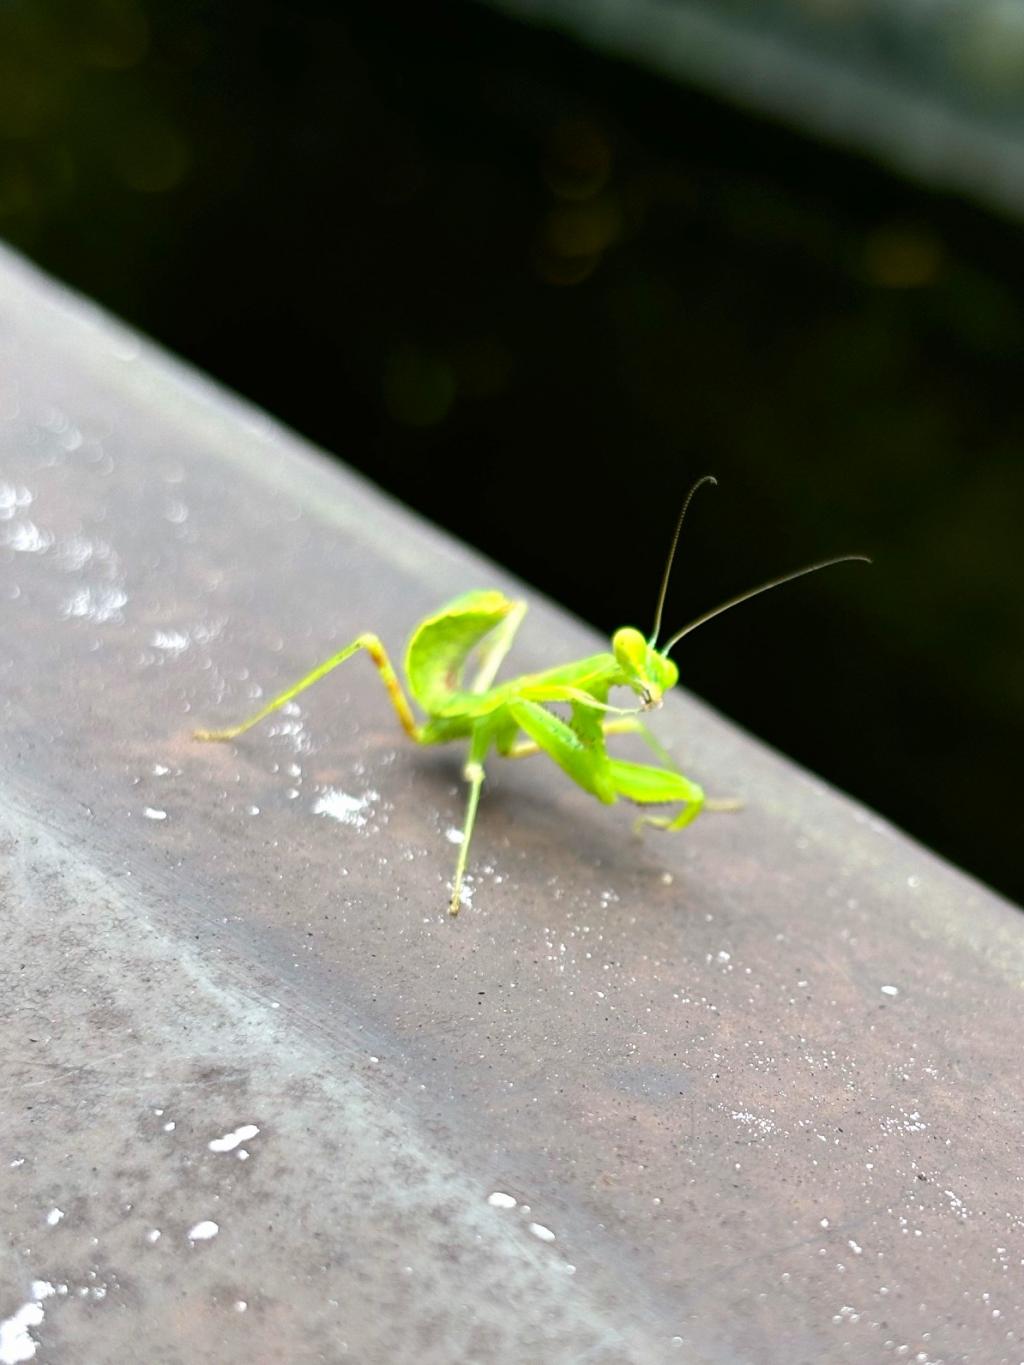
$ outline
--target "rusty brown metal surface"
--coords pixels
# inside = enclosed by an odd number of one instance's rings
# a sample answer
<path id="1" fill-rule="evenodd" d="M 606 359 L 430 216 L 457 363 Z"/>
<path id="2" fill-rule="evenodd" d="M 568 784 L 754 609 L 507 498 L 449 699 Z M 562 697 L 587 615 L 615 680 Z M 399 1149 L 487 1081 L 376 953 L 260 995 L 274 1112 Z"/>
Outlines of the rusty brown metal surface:
<path id="1" fill-rule="evenodd" d="M 0 864 L 6 945 L 0 1059 L 0 1363 L 211 1362 L 697 1362 L 1016 1365 L 1024 1358 L 1024 1201 L 1020 1044 L 1024 925 L 1014 909 L 687 697 L 673 698 L 657 718 L 659 735 L 709 789 L 746 798 L 742 814 L 705 818 L 680 836 L 633 839 L 630 808 L 602 809 L 540 760 L 491 768 L 474 841 L 470 903 L 456 922 L 444 914 L 463 802 L 457 753 L 406 746 L 372 668 L 359 659 L 303 697 L 301 709 L 227 747 L 192 743 L 193 725 L 229 723 L 361 630 L 374 627 L 396 651 L 423 613 L 466 587 L 517 585 L 309 450 L 265 417 L 206 383 L 7 255 L 0 259 Z M 594 648 L 589 631 L 536 601 L 512 657 L 530 669 Z"/>

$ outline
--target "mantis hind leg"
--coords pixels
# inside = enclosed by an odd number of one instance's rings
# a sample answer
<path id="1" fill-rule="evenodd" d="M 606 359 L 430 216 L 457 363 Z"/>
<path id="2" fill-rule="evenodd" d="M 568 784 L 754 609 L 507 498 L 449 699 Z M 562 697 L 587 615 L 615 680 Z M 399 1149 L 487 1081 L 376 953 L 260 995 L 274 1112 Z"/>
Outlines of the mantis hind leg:
<path id="1" fill-rule="evenodd" d="M 379 673 L 404 730 L 414 741 L 423 742 L 423 728 L 417 723 L 382 643 L 375 634 L 365 633 L 343 649 L 317 666 L 296 683 L 278 695 L 257 712 L 236 726 L 220 730 L 199 729 L 194 732 L 194 738 L 205 741 L 228 741 L 243 733 L 283 706 L 360 650 L 366 650 Z"/>

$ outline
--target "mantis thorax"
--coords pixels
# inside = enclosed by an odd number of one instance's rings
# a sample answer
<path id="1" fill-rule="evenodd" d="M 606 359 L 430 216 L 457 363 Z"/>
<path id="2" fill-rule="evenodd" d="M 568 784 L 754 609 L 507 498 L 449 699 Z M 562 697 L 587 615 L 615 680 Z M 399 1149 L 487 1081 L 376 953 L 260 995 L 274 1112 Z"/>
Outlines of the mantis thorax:
<path id="1" fill-rule="evenodd" d="M 664 693 L 674 687 L 678 679 L 678 668 L 672 660 L 656 650 L 637 628 L 625 627 L 616 631 L 612 639 L 612 649 L 623 674 L 622 683 L 632 688 L 640 698 L 645 708 L 659 705 Z"/>

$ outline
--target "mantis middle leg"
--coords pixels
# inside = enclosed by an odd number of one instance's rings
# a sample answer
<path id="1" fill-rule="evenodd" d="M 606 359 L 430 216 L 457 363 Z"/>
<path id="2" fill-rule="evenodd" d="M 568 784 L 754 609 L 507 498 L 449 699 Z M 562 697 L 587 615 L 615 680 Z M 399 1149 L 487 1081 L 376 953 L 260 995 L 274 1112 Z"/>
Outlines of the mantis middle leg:
<path id="1" fill-rule="evenodd" d="M 474 826 L 480 791 L 485 775 L 483 762 L 491 738 L 481 725 L 474 731 L 471 741 L 470 754 L 463 771 L 464 777 L 469 784 L 469 793 L 448 914 L 454 916 L 459 913 L 463 881 L 468 858 L 469 846 Z"/>
<path id="2" fill-rule="evenodd" d="M 313 669 L 296 683 L 277 696 L 256 713 L 236 726 L 220 730 L 195 730 L 194 738 L 206 741 L 228 741 L 243 733 L 283 706 L 360 650 L 366 650 L 379 673 L 403 728 L 409 737 L 417 742 L 423 742 L 423 730 L 416 720 L 382 642 L 374 633 L 364 633 L 349 645 Z"/>

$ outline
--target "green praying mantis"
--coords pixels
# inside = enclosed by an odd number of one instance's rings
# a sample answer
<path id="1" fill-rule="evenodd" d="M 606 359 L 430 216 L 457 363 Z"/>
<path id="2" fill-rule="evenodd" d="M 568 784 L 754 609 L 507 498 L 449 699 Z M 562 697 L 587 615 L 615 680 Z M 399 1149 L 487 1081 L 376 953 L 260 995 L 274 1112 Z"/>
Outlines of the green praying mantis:
<path id="1" fill-rule="evenodd" d="M 358 652 L 365 650 L 377 668 L 404 731 L 415 743 L 427 745 L 468 739 L 469 751 L 463 772 L 469 792 L 449 907 L 450 915 L 458 914 L 470 846 L 488 754 L 516 759 L 544 752 L 579 786 L 606 805 L 623 798 L 642 806 L 680 806 L 675 815 L 642 814 L 636 822 L 674 832 L 692 823 L 703 810 L 736 810 L 740 802 L 707 800 L 701 787 L 673 768 L 626 761 L 609 756 L 605 742 L 610 735 L 638 734 L 667 765 L 671 761 L 639 716 L 657 706 L 678 681 L 678 667 L 668 655 L 677 643 L 695 629 L 750 598 L 802 576 L 839 563 L 870 560 L 864 555 L 845 555 L 803 567 L 737 595 L 695 619 L 658 647 L 663 611 L 681 529 L 692 498 L 701 486 L 718 482 L 708 474 L 691 486 L 678 518 L 659 593 L 653 630 L 649 638 L 632 626 L 615 631 L 610 651 L 498 683 L 494 681 L 526 613 L 526 603 L 494 590 L 470 591 L 452 600 L 417 625 L 406 648 L 405 669 L 409 690 L 427 719 L 418 722 L 383 645 L 375 634 L 363 633 L 241 723 L 222 730 L 196 730 L 195 739 L 227 742 L 249 730 Z M 627 687 L 639 698 L 639 707 L 625 708 L 608 704 L 610 690 Z M 475 651 L 477 668 L 467 687 L 463 677 Z M 559 702 L 568 708 L 567 718 L 548 708 Z"/>

